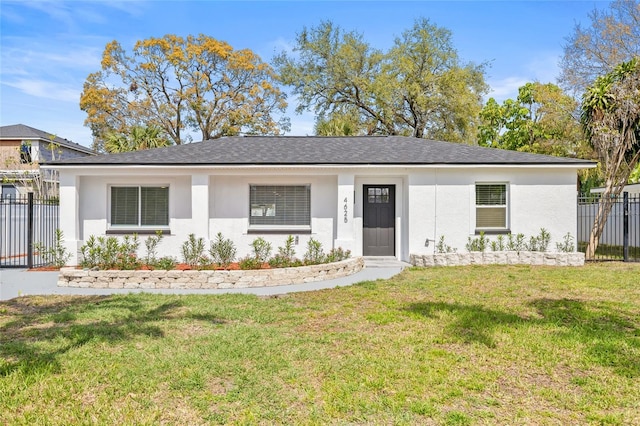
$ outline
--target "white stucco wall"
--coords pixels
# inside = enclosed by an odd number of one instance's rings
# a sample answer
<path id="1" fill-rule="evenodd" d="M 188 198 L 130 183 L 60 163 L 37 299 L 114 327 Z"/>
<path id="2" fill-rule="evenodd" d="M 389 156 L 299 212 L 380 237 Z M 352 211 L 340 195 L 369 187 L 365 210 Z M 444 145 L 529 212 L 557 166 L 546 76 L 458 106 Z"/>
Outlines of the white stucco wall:
<path id="1" fill-rule="evenodd" d="M 566 233 L 570 232 L 575 238 L 576 228 L 576 171 L 569 169 L 529 168 L 454 168 L 433 170 L 411 174 L 409 178 L 409 252 L 415 254 L 428 254 L 434 252 L 434 246 L 441 236 L 445 235 L 445 244 L 464 252 L 469 237 L 477 237 L 475 227 L 475 183 L 505 183 L 508 187 L 508 226 L 512 234 L 524 233 L 527 238 L 539 234 L 541 227 L 550 232 L 552 239 L 549 249 L 555 249 L 556 242 L 560 242 Z M 426 239 L 430 240 L 429 247 L 424 246 Z M 489 236 L 490 240 L 495 240 L 496 236 Z"/>
<path id="2" fill-rule="evenodd" d="M 236 243 L 239 258 L 250 253 L 250 243 L 259 235 L 272 243 L 274 251 L 283 244 L 289 233 L 298 236 L 297 255 L 302 256 L 311 237 L 320 241 L 326 251 L 338 246 L 351 250 L 354 256 L 362 256 L 363 185 L 395 185 L 396 258 L 407 261 L 411 254 L 431 254 L 438 239 L 443 235 L 447 244 L 463 252 L 469 237 L 475 237 L 475 182 L 507 183 L 508 187 L 508 219 L 510 232 L 536 236 L 544 226 L 552 235 L 551 249 L 568 232 L 576 236 L 576 172 L 575 168 L 475 167 L 406 168 L 398 167 L 361 167 L 263 168 L 259 167 L 215 168 L 133 167 L 77 168 L 61 168 L 61 226 L 67 240 L 67 246 L 74 254 L 90 235 L 104 235 L 109 228 L 109 185 L 169 185 L 169 234 L 161 242 L 160 254 L 180 257 L 180 247 L 191 232 L 209 242 L 219 232 Z M 279 234 L 249 232 L 249 188 L 250 184 L 293 185 L 311 184 L 311 234 L 291 232 Z M 141 242 L 141 255 L 145 247 Z"/>
<path id="3" fill-rule="evenodd" d="M 69 262 L 75 265 L 79 259 L 75 255 L 88 237 L 105 235 L 110 228 L 109 219 L 109 188 L 113 185 L 169 185 L 169 234 L 165 236 L 159 249 L 161 255 L 169 255 L 181 259 L 180 248 L 191 233 L 203 238 L 207 246 L 219 231 L 226 237 L 234 240 L 240 258 L 251 252 L 250 242 L 260 236 L 272 243 L 274 255 L 290 233 L 297 236 L 296 254 L 302 258 L 310 237 L 319 240 L 326 252 L 334 247 L 336 228 L 335 218 L 337 210 L 337 177 L 333 175 L 310 176 L 298 173 L 284 173 L 279 176 L 270 176 L 260 172 L 253 174 L 233 173 L 222 175 L 210 170 L 194 170 L 191 175 L 184 175 L 185 170 L 175 169 L 171 170 L 130 168 L 126 171 L 102 170 L 85 170 L 77 174 L 69 170 L 62 170 L 63 182 L 61 189 L 62 220 L 61 224 L 69 250 L 75 257 Z M 295 185 L 311 184 L 311 232 L 249 233 L 249 188 L 251 184 Z M 140 235 L 140 254 L 144 254 L 144 235 Z"/>
<path id="4" fill-rule="evenodd" d="M 215 175 L 211 177 L 209 235 L 205 238 L 214 239 L 219 231 L 227 238 L 232 238 L 236 244 L 239 258 L 248 255 L 251 251 L 250 243 L 260 236 L 271 243 L 275 255 L 279 246 L 283 246 L 288 235 L 298 236 L 298 242 L 295 247 L 297 256 L 302 258 L 310 238 L 320 241 L 326 252 L 332 248 L 335 232 L 335 217 L 337 209 L 337 176 L 312 176 L 301 174 L 283 174 L 279 176 L 269 176 L 262 174 L 252 175 Z M 262 233 L 258 231 L 249 232 L 249 188 L 251 184 L 266 185 L 311 185 L 311 191 L 311 233 L 290 231 L 285 231 L 281 233 Z"/>

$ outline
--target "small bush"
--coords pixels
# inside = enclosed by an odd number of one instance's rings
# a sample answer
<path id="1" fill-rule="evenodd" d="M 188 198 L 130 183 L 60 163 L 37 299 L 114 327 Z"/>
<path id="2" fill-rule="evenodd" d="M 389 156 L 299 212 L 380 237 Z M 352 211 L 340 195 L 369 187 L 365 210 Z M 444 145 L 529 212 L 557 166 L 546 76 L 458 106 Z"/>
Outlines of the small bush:
<path id="1" fill-rule="evenodd" d="M 250 244 L 253 250 L 254 257 L 259 263 L 261 265 L 267 262 L 271 256 L 272 248 L 271 243 L 268 242 L 261 237 L 258 237 Z"/>
<path id="2" fill-rule="evenodd" d="M 351 257 L 351 250 L 344 250 L 340 247 L 330 249 L 330 252 L 326 255 L 325 260 L 326 263 L 331 263 L 341 261 L 347 259 Z"/>
<path id="3" fill-rule="evenodd" d="M 527 245 L 525 241 L 525 236 L 521 232 L 514 237 L 513 234 L 508 234 L 507 249 L 509 251 L 522 251 L 527 249 Z"/>
<path id="4" fill-rule="evenodd" d="M 544 252 L 547 251 L 550 240 L 550 234 L 545 228 L 541 228 L 539 236 L 534 236 L 530 237 L 529 245 L 528 246 L 528 250 L 533 251 L 540 251 Z"/>
<path id="5" fill-rule="evenodd" d="M 278 253 L 268 261 L 269 265 L 274 268 L 279 268 L 296 266 L 300 266 L 302 263 L 301 261 L 295 258 L 294 237 L 290 234 L 285 241 L 285 245 L 278 247 Z"/>
<path id="6" fill-rule="evenodd" d="M 162 240 L 163 236 L 161 231 L 157 231 L 156 235 L 147 237 L 145 241 L 146 252 L 145 261 L 146 265 L 153 266 L 157 261 L 157 247 Z"/>
<path id="7" fill-rule="evenodd" d="M 140 266 L 140 262 L 137 256 L 137 251 L 139 247 L 139 242 L 137 234 L 133 234 L 133 236 L 124 236 L 122 243 L 119 246 L 117 252 L 117 258 L 116 267 L 125 270 L 132 270 L 137 268 Z"/>
<path id="8" fill-rule="evenodd" d="M 558 251 L 567 253 L 575 251 L 575 247 L 573 241 L 573 236 L 568 231 L 563 238 L 563 242 L 561 244 L 560 242 L 556 243 L 556 247 Z"/>
<path id="9" fill-rule="evenodd" d="M 453 248 L 445 243 L 445 237 L 443 234 L 438 241 L 435 247 L 435 252 L 440 254 L 445 253 L 449 253 L 456 252 L 456 249 Z"/>
<path id="10" fill-rule="evenodd" d="M 285 242 L 285 245 L 282 247 L 278 247 L 278 254 L 282 257 L 291 261 L 295 259 L 294 237 L 291 235 L 289 235 Z"/>
<path id="11" fill-rule="evenodd" d="M 260 262 L 255 256 L 247 256 L 245 257 L 240 259 L 239 262 L 239 268 L 243 270 L 261 269 L 263 266 L 264 262 Z"/>
<path id="12" fill-rule="evenodd" d="M 472 252 L 483 252 L 487 250 L 489 240 L 482 231 L 479 237 L 475 238 L 468 237 L 468 241 L 465 247 L 466 247 L 467 251 Z"/>
<path id="13" fill-rule="evenodd" d="M 176 259 L 172 257 L 168 256 L 167 256 L 157 259 L 151 266 L 155 269 L 166 270 L 170 270 L 174 269 L 177 263 Z"/>
<path id="14" fill-rule="evenodd" d="M 193 268 L 199 269 L 209 261 L 204 254 L 205 248 L 205 244 L 203 238 L 196 238 L 194 234 L 189 234 L 188 240 L 184 242 L 181 248 L 182 255 L 184 263 Z"/>
<path id="15" fill-rule="evenodd" d="M 325 255 L 322 247 L 322 243 L 317 240 L 311 237 L 307 244 L 307 250 L 304 256 L 304 263 L 308 265 L 316 264 L 320 264 L 325 262 Z"/>
<path id="16" fill-rule="evenodd" d="M 268 264 L 273 268 L 284 268 L 289 267 L 300 266 L 303 264 L 300 260 L 295 258 L 291 259 L 282 255 L 279 253 L 272 257 L 268 260 Z"/>
<path id="17" fill-rule="evenodd" d="M 504 240 L 504 236 L 499 234 L 496 240 L 497 241 L 492 241 L 491 244 L 491 250 L 494 251 L 504 251 L 505 247 Z"/>
<path id="18" fill-rule="evenodd" d="M 135 269 L 141 265 L 136 255 L 139 244 L 138 235 L 134 234 L 133 236 L 125 236 L 121 244 L 116 237 L 106 237 L 102 236 L 98 237 L 90 236 L 80 249 L 81 258 L 80 265 L 86 268 L 113 269 Z"/>
<path id="19" fill-rule="evenodd" d="M 224 238 L 221 232 L 219 232 L 216 237 L 215 241 L 211 242 L 209 253 L 211 257 L 212 262 L 219 266 L 227 269 L 231 263 L 235 260 L 237 250 L 232 240 Z"/>
<path id="20" fill-rule="evenodd" d="M 62 230 L 56 228 L 54 241 L 52 246 L 48 248 L 41 243 L 36 243 L 33 250 L 37 251 L 42 258 L 47 264 L 60 268 L 66 265 L 66 264 L 71 257 L 71 255 L 64 246 L 62 242 L 64 238 Z"/>

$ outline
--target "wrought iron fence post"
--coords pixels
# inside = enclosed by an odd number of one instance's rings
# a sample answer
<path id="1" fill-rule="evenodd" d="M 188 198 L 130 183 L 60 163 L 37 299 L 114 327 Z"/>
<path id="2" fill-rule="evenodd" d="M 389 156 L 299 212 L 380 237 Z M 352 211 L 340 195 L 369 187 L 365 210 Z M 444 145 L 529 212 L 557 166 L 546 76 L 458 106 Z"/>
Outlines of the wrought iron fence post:
<path id="1" fill-rule="evenodd" d="M 624 192 L 623 195 L 623 261 L 628 263 L 629 259 L 629 196 L 628 192 Z"/>
<path id="2" fill-rule="evenodd" d="M 27 267 L 32 270 L 33 266 L 33 257 L 34 217 L 34 203 L 33 192 L 28 192 L 28 203 L 27 214 L 28 218 L 27 227 Z"/>

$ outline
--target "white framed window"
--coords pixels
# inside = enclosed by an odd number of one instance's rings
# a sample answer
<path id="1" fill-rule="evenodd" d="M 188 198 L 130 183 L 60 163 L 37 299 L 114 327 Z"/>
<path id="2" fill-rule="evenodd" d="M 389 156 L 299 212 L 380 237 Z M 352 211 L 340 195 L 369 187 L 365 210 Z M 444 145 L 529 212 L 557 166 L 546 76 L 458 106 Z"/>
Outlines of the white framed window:
<path id="1" fill-rule="evenodd" d="M 310 215 L 310 185 L 252 185 L 250 187 L 249 224 L 251 229 L 310 229 L 311 220 Z"/>
<path id="2" fill-rule="evenodd" d="M 110 186 L 110 224 L 112 228 L 166 228 L 169 224 L 169 186 L 138 186 Z"/>
<path id="3" fill-rule="evenodd" d="M 476 222 L 476 230 L 481 231 L 506 231 L 508 228 L 508 185 L 505 183 L 475 183 L 475 190 Z"/>

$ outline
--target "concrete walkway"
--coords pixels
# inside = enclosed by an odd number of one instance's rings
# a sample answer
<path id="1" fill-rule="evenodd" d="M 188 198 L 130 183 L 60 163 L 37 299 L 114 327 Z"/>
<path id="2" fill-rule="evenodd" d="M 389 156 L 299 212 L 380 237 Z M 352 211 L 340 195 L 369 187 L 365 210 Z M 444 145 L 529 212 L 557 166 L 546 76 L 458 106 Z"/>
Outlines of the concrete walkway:
<path id="1" fill-rule="evenodd" d="M 401 272 L 409 264 L 388 258 L 365 258 L 365 268 L 359 272 L 353 275 L 332 280 L 281 286 L 232 289 L 102 289 L 62 287 L 57 287 L 58 272 L 28 271 L 24 269 L 0 269 L 0 300 L 8 300 L 19 296 L 32 295 L 100 295 L 137 293 L 141 292 L 163 294 L 221 294 L 232 293 L 253 294 L 261 296 L 266 296 L 305 291 L 311 291 L 351 285 L 360 282 L 381 279 L 387 279 Z"/>

